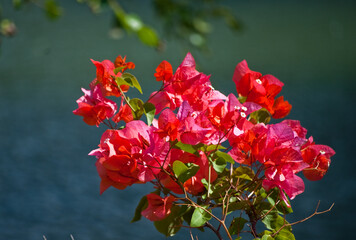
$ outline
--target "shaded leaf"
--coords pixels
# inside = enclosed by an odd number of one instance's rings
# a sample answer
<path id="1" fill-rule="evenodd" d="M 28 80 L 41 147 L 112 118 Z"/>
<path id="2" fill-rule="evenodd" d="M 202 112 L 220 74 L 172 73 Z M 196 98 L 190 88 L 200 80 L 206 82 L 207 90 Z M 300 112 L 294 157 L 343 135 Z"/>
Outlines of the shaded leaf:
<path id="1" fill-rule="evenodd" d="M 210 189 L 207 188 L 209 188 L 209 184 L 207 180 L 207 179 L 204 178 L 202 179 L 201 180 L 202 183 L 206 189 L 206 191 L 207 189 L 210 195 L 213 193 L 212 187 L 212 184 L 210 184 Z"/>
<path id="2" fill-rule="evenodd" d="M 248 167 L 243 166 L 239 166 L 241 167 L 236 168 L 233 173 L 233 176 L 238 178 L 241 179 L 251 180 L 250 181 L 254 178 L 254 173 L 252 169 Z"/>
<path id="3" fill-rule="evenodd" d="M 131 219 L 131 223 L 135 222 L 140 220 L 142 216 L 141 213 L 143 210 L 147 208 L 148 204 L 148 202 L 146 196 L 142 197 L 136 208 L 134 216 L 132 220 Z"/>
<path id="4" fill-rule="evenodd" d="M 179 231 L 183 222 L 183 219 L 180 213 L 181 213 L 181 211 L 180 207 L 175 205 L 171 208 L 171 212 L 169 216 L 164 219 L 163 220 L 154 222 L 154 225 L 158 231 L 168 237 L 173 236 Z"/>
<path id="5" fill-rule="evenodd" d="M 249 203 L 243 202 L 231 202 L 233 203 L 229 203 L 228 208 L 228 212 L 232 212 L 238 210 L 242 210 L 247 209 L 249 205 L 247 204 Z"/>
<path id="6" fill-rule="evenodd" d="M 245 219 L 241 217 L 237 217 L 239 218 L 234 218 L 229 228 L 229 231 L 231 235 L 236 235 L 240 233 L 244 227 L 245 223 L 249 222 Z"/>
<path id="7" fill-rule="evenodd" d="M 15 9 L 20 9 L 21 8 L 23 4 L 23 0 L 12 0 L 13 5 Z"/>
<path id="8" fill-rule="evenodd" d="M 139 120 L 144 113 L 143 101 L 142 100 L 137 98 L 132 98 L 134 99 L 129 100 L 129 102 L 131 106 L 133 109 L 133 115 L 135 120 Z"/>
<path id="9" fill-rule="evenodd" d="M 263 108 L 250 114 L 250 118 L 255 119 L 256 122 L 259 123 L 265 123 L 265 124 L 269 123 L 271 119 L 271 115 L 267 109 Z"/>

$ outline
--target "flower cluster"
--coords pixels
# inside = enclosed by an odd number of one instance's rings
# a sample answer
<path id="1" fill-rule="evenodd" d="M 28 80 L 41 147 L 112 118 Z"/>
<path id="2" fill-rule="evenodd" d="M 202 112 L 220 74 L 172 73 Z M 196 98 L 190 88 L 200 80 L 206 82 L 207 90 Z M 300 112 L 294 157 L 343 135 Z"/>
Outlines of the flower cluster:
<path id="1" fill-rule="evenodd" d="M 212 217 L 219 219 L 211 213 L 213 208 L 219 207 L 223 209 L 220 225 L 224 226 L 227 235 L 231 240 L 231 235 L 239 235 L 242 230 L 240 222 L 233 221 L 228 229 L 225 223 L 226 216 L 235 210 L 246 211 L 251 225 L 251 234 L 255 237 L 269 234 L 272 238 L 285 233 L 287 228 L 281 226 L 271 229 L 271 224 L 265 219 L 267 214 L 278 214 L 273 208 L 291 207 L 288 198 L 292 199 L 304 191 L 304 180 L 297 174 L 301 171 L 308 180 L 320 180 L 326 173 L 330 164 L 330 158 L 336 153 L 328 146 L 315 144 L 312 137 L 306 138 L 307 130 L 296 120 L 287 120 L 274 124 L 268 124 L 271 118 L 279 119 L 288 115 L 292 106 L 281 96 L 277 97 L 284 84 L 275 77 L 250 70 L 245 60 L 237 65 L 233 76 L 238 96 L 232 93 L 226 96 L 212 87 L 209 76 L 196 70 L 194 58 L 189 52 L 175 72 L 170 64 L 166 60 L 159 64 L 153 77 L 163 84 L 158 91 L 152 93 L 146 103 L 137 98 L 129 99 L 125 94 L 130 87 L 142 90 L 136 78 L 125 71 L 136 68 L 134 64 L 119 56 L 114 63 L 108 60 L 102 62 L 92 61 L 97 68 L 96 77 L 90 84 L 90 90 L 82 89 L 85 95 L 77 100 L 78 108 L 72 113 L 82 116 L 86 124 L 99 126 L 102 122 L 110 128 L 103 133 L 98 149 L 92 150 L 89 155 L 97 157 L 96 167 L 101 179 L 100 191 L 101 193 L 111 186 L 121 190 L 134 184 L 151 182 L 156 190 L 143 198 L 138 206 L 134 220 L 139 220 L 141 215 L 154 222 L 158 230 L 168 236 L 173 236 L 186 221 L 191 228 L 207 226 L 218 232 L 208 221 Z M 255 224 L 261 219 L 272 232 L 257 235 Z M 275 197 L 275 204 L 268 205 L 270 209 L 262 208 L 271 194 Z M 116 103 L 108 99 L 111 96 L 122 98 L 119 110 Z M 141 120 L 142 115 L 146 115 L 147 123 Z M 239 204 L 245 207 L 233 208 L 234 204 Z M 247 220 L 243 219 L 242 227 Z M 161 225 L 166 226 L 163 231 Z"/>

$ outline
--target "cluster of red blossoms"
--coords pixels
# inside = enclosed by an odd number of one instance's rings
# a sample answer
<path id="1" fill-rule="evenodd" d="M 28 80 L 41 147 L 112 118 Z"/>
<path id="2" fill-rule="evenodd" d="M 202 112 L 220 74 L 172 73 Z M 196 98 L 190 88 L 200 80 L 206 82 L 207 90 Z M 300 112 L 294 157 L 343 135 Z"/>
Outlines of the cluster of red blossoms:
<path id="1" fill-rule="evenodd" d="M 307 138 L 305 129 L 295 120 L 285 120 L 276 124 L 267 124 L 269 118 L 283 118 L 289 114 L 291 106 L 282 96 L 277 97 L 284 84 L 272 75 L 266 75 L 250 70 L 245 60 L 239 63 L 236 67 L 233 77 L 238 95 L 231 94 L 226 96 L 213 88 L 208 76 L 196 70 L 195 61 L 189 52 L 174 74 L 170 64 L 166 60 L 159 64 L 154 75 L 157 81 L 162 81 L 161 90 L 152 93 L 147 102 L 154 106 L 157 119 L 152 119 L 152 124 L 148 125 L 136 114 L 142 104 L 132 105 L 124 93 L 133 85 L 128 81 L 124 84 L 116 79 L 121 79 L 127 69 L 134 69 L 135 65 L 119 56 L 113 64 L 109 59 L 102 62 L 92 61 L 97 68 L 96 77 L 90 85 L 90 90 L 82 89 L 85 95 L 77 100 L 78 108 L 73 113 L 82 116 L 84 121 L 90 125 L 106 124 L 110 128 L 103 133 L 98 149 L 92 151 L 89 155 L 97 156 L 96 166 L 101 180 L 100 193 L 112 186 L 121 190 L 135 183 L 158 182 L 160 186 L 173 192 L 162 197 L 155 193 L 147 194 L 148 206 L 141 214 L 152 221 L 162 220 L 170 214 L 171 208 L 177 200 L 176 195 L 186 192 L 194 196 L 200 195 L 208 190 L 202 181 L 207 180 L 212 183 L 218 178 L 220 172 L 211 167 L 210 153 L 214 150 L 197 150 L 196 155 L 173 146 L 178 143 L 195 146 L 199 145 L 210 146 L 226 146 L 225 150 L 232 158 L 237 166 L 249 166 L 260 169 L 263 188 L 267 190 L 277 187 L 280 191 L 281 199 L 288 203 L 287 196 L 291 199 L 304 191 L 304 181 L 296 174 L 302 171 L 306 178 L 313 181 L 321 179 L 327 171 L 330 164 L 330 157 L 336 153 L 328 146 L 315 144 L 312 137 Z M 173 173 L 172 167 L 175 161 L 199 166 L 199 170 L 181 185 L 172 177 Z M 121 97 L 121 104 L 118 111 L 118 105 L 106 97 L 110 96 Z M 261 120 L 260 116 L 267 113 L 268 117 Z"/>

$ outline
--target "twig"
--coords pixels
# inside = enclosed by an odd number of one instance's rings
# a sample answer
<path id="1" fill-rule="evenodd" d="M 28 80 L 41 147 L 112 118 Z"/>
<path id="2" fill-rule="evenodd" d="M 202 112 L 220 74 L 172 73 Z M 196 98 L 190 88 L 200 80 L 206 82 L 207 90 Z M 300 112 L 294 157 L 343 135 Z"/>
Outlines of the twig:
<path id="1" fill-rule="evenodd" d="M 307 217 L 301 220 L 295 222 L 282 225 L 282 227 L 272 235 L 272 237 L 276 236 L 283 228 L 288 226 L 292 226 L 296 224 L 301 223 L 308 220 L 309 219 L 316 215 L 324 214 L 325 213 L 330 212 L 334 205 L 334 203 L 326 210 L 319 212 L 318 213 L 319 204 L 320 206 L 320 201 L 318 201 L 318 203 L 314 212 L 315 213 L 313 213 Z"/>
<path id="2" fill-rule="evenodd" d="M 219 239 L 219 240 L 223 240 L 223 239 L 219 231 L 213 226 L 208 222 L 204 224 L 206 225 L 205 226 L 212 230 L 217 236 Z"/>

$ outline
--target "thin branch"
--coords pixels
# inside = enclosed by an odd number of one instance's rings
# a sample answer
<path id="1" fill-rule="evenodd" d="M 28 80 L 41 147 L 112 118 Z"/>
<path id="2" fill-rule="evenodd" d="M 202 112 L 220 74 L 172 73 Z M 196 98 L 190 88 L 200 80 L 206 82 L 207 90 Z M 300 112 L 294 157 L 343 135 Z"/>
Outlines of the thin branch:
<path id="1" fill-rule="evenodd" d="M 319 213 L 318 209 L 320 204 L 320 201 L 318 201 L 318 203 L 314 212 L 315 213 L 313 213 L 307 217 L 301 220 L 291 223 L 289 223 L 282 225 L 282 227 L 272 235 L 272 237 L 276 236 L 282 229 L 288 226 L 292 226 L 296 224 L 301 223 L 308 220 L 309 219 L 316 215 L 318 215 L 326 213 L 332 210 L 332 209 L 334 205 L 334 202 L 327 210 L 321 211 Z"/>
<path id="2" fill-rule="evenodd" d="M 135 111 L 135 110 L 129 102 L 127 98 L 126 97 L 126 96 L 122 90 L 120 86 L 118 86 L 118 88 L 120 91 L 120 92 L 122 95 L 125 101 L 131 109 L 134 113 Z"/>
<path id="3" fill-rule="evenodd" d="M 223 239 L 219 231 L 213 226 L 208 222 L 204 224 L 206 225 L 205 226 L 212 230 L 217 236 L 219 240 L 223 240 Z"/>

